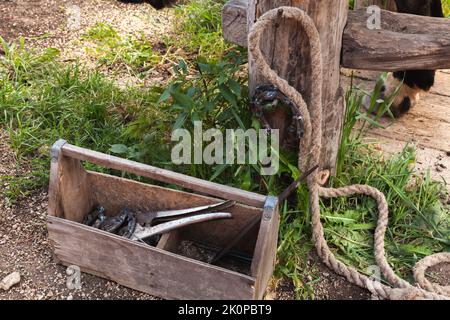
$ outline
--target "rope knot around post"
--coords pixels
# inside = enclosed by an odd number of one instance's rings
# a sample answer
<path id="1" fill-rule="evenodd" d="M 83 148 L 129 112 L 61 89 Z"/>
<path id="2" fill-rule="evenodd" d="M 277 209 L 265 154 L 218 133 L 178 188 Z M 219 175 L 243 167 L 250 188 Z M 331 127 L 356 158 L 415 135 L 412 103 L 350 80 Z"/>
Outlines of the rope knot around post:
<path id="1" fill-rule="evenodd" d="M 417 263 L 414 269 L 414 277 L 419 287 L 414 286 L 397 276 L 386 260 L 384 245 L 384 238 L 388 223 L 388 206 L 385 196 L 378 189 L 365 185 L 355 185 L 338 188 L 326 188 L 321 186 L 327 176 L 327 172 L 323 170 L 312 173 L 307 179 L 307 184 L 309 191 L 313 233 L 313 238 L 318 254 L 327 266 L 337 273 L 356 285 L 366 288 L 374 295 L 386 299 L 450 299 L 450 288 L 431 283 L 424 278 L 426 269 L 439 263 L 450 263 L 450 253 L 439 253 L 425 258 Z M 299 144 L 299 167 L 302 172 L 306 172 L 309 168 L 319 163 L 322 140 L 322 75 L 323 69 L 320 37 L 313 21 L 303 10 L 293 7 L 283 6 L 269 11 L 262 15 L 252 27 L 248 36 L 248 45 L 250 53 L 250 58 L 254 60 L 254 65 L 269 83 L 278 87 L 281 92 L 294 102 L 303 118 L 304 124 L 304 135 Z M 320 218 L 320 197 L 328 198 L 353 196 L 362 195 L 372 197 L 377 201 L 379 214 L 374 237 L 374 249 L 376 261 L 384 277 L 392 286 L 387 286 L 360 273 L 355 269 L 339 261 L 331 251 L 324 237 L 323 227 Z M 264 31 L 282 18 L 296 20 L 309 43 L 310 48 L 312 95 L 308 106 L 300 93 L 272 69 L 266 61 L 260 47 L 261 39 Z"/>

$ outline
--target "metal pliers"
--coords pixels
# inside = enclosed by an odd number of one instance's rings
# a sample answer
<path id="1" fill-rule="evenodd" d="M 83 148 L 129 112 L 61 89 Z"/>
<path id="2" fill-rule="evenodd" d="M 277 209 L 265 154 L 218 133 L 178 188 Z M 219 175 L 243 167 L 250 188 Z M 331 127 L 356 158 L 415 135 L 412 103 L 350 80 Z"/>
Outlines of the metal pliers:
<path id="1" fill-rule="evenodd" d="M 235 205 L 235 201 L 227 201 L 216 204 L 178 210 L 158 211 L 139 211 L 133 212 L 125 207 L 118 215 L 106 217 L 104 208 L 100 206 L 97 207 L 85 217 L 82 223 L 108 232 L 120 235 L 133 240 L 138 240 L 142 241 L 153 236 L 158 235 L 186 226 L 197 223 L 219 219 L 233 218 L 230 213 L 220 212 L 215 211 L 223 210 Z"/>
<path id="2" fill-rule="evenodd" d="M 161 234 L 183 227 L 193 224 L 212 220 L 232 218 L 230 213 L 215 211 L 223 210 L 235 205 L 235 201 L 226 201 L 216 204 L 191 208 L 176 210 L 149 212 L 137 212 L 136 217 L 138 224 L 130 239 L 135 240 L 143 240 L 150 237 Z M 156 224 L 159 221 L 166 221 L 169 220 L 171 221 Z"/>

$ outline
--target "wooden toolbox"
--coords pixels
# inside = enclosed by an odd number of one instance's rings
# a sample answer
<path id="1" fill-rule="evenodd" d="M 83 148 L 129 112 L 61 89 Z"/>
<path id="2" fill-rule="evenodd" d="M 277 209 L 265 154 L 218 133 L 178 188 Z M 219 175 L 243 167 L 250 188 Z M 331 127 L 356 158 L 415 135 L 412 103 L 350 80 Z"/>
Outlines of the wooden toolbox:
<path id="1" fill-rule="evenodd" d="M 52 148 L 52 154 L 49 193 L 48 233 L 55 249 L 55 256 L 63 265 L 76 265 L 84 272 L 112 280 L 122 285 L 166 299 L 262 299 L 275 264 L 279 221 L 277 198 L 253 193 L 191 177 L 71 145 L 60 139 Z M 125 207 L 132 209 L 162 210 L 181 209 L 217 203 L 224 200 L 235 200 L 237 205 L 227 210 L 234 215 L 232 219 L 210 221 L 192 225 L 164 234 L 155 247 L 81 224 L 82 219 L 96 205 L 102 205 L 108 214 L 116 214 Z M 257 214 L 261 216 L 261 220 L 233 249 L 249 257 L 242 270 L 226 266 L 214 265 L 194 259 L 180 250 L 181 244 L 199 244 L 219 250 L 227 246 Z M 87 162 L 191 190 L 202 195 L 177 190 L 85 170 L 81 162 Z"/>

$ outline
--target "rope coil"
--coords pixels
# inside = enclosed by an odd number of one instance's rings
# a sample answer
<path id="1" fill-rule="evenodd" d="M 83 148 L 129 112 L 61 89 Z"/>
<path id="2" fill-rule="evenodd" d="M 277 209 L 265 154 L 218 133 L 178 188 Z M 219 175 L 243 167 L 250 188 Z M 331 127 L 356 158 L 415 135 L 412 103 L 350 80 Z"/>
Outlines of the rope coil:
<path id="1" fill-rule="evenodd" d="M 418 262 L 414 268 L 414 277 L 418 287 L 414 286 L 397 276 L 386 260 L 384 245 L 384 238 L 388 223 L 388 206 L 385 196 L 378 189 L 365 185 L 355 185 L 339 188 L 325 188 L 320 186 L 324 180 L 319 178 L 327 175 L 326 171 L 316 171 L 307 178 L 307 184 L 310 195 L 310 204 L 312 220 L 313 238 L 318 255 L 328 267 L 351 282 L 361 287 L 368 289 L 371 293 L 384 299 L 433 299 L 446 300 L 450 299 L 450 288 L 431 283 L 425 277 L 426 269 L 440 263 L 450 263 L 450 253 L 440 253 L 429 256 Z M 290 99 L 295 103 L 304 119 L 304 127 L 305 133 L 300 142 L 299 155 L 299 168 L 303 173 L 314 164 L 319 163 L 321 146 L 322 128 L 322 58 L 319 34 L 312 19 L 302 9 L 284 6 L 269 11 L 260 17 L 251 29 L 248 38 L 250 57 L 254 62 L 254 66 L 267 81 L 276 86 Z M 379 214 L 374 237 L 374 249 L 376 261 L 382 274 L 393 287 L 387 286 L 360 273 L 355 269 L 337 260 L 331 251 L 324 237 L 323 227 L 320 218 L 320 210 L 319 201 L 320 197 L 329 198 L 354 196 L 355 195 L 368 195 L 377 201 Z M 310 108 L 305 102 L 301 94 L 271 68 L 266 61 L 260 47 L 261 38 L 264 31 L 271 26 L 277 23 L 281 18 L 292 19 L 297 21 L 309 42 L 312 72 L 311 76 L 312 90 Z"/>

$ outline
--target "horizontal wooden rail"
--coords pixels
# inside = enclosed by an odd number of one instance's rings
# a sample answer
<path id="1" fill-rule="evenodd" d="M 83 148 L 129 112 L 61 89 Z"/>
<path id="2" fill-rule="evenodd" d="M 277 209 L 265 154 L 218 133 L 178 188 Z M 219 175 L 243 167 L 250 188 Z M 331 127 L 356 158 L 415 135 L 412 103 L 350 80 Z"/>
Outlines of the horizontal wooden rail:
<path id="1" fill-rule="evenodd" d="M 381 30 L 370 30 L 367 26 L 368 15 L 365 9 L 348 12 L 347 26 L 344 31 L 341 65 L 348 68 L 370 70 L 393 71 L 416 69 L 445 69 L 450 68 L 450 19 L 437 18 L 390 12 L 381 9 Z M 242 46 L 247 46 L 247 8 L 248 0 L 232 0 L 224 5 L 222 12 L 222 26 L 225 39 Z"/>
<path id="2" fill-rule="evenodd" d="M 61 155 L 88 162 L 109 168 L 124 171 L 144 177 L 156 180 L 161 182 L 173 184 L 195 191 L 218 197 L 236 201 L 248 205 L 258 207 L 263 207 L 266 201 L 267 196 L 207 181 L 182 174 L 159 168 L 143 164 L 133 161 L 79 147 L 65 143 L 60 148 Z"/>
<path id="3" fill-rule="evenodd" d="M 343 37 L 343 47 L 341 64 L 346 68 L 388 71 L 396 71 L 412 69 L 443 69 L 450 68 L 450 19 L 428 17 L 398 13 L 382 10 L 381 15 L 381 30 L 371 30 L 367 28 L 367 22 L 368 16 L 364 8 L 350 13 Z"/>
<path id="4" fill-rule="evenodd" d="M 247 19 L 247 14 L 248 0 L 231 0 L 225 4 L 222 10 L 222 23 L 223 35 L 226 40 L 241 46 L 247 47 L 247 36 L 248 32 Z"/>

